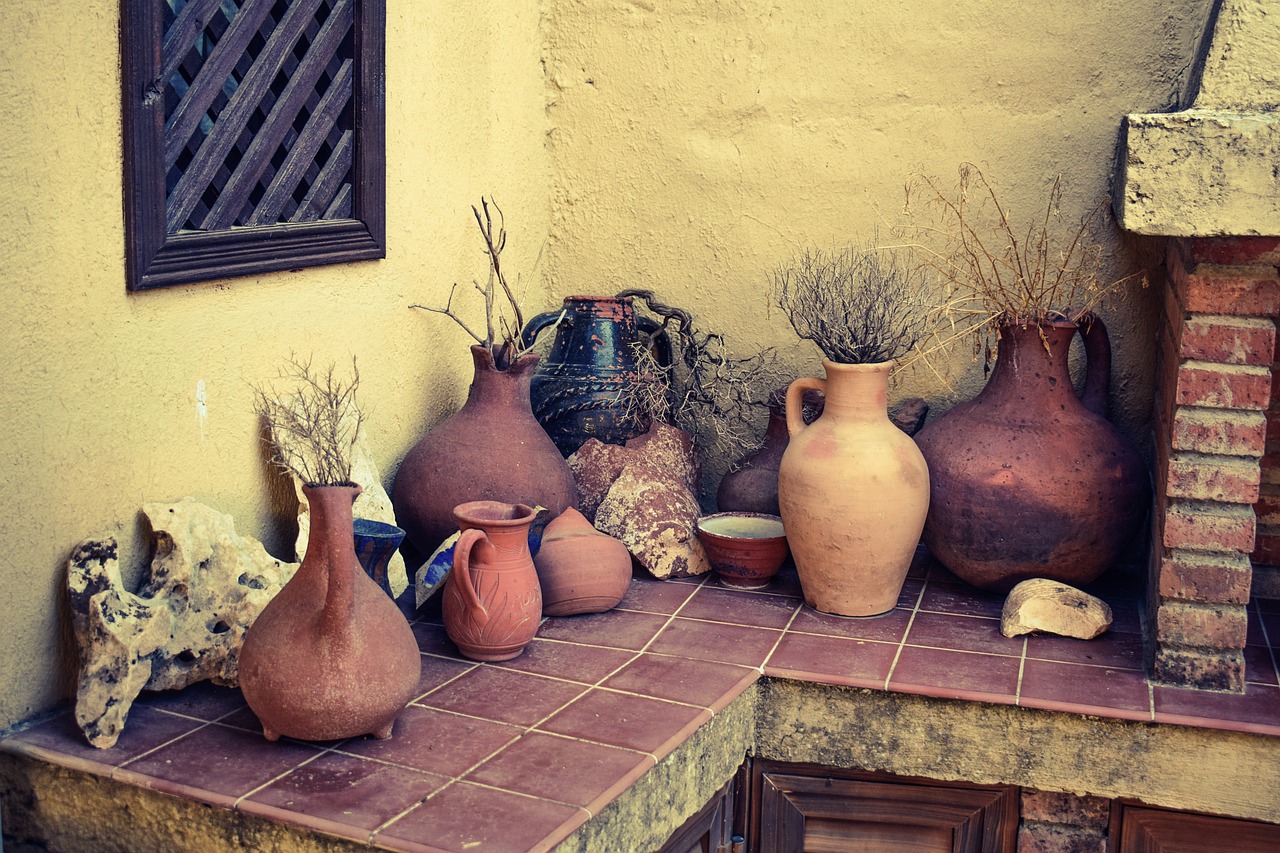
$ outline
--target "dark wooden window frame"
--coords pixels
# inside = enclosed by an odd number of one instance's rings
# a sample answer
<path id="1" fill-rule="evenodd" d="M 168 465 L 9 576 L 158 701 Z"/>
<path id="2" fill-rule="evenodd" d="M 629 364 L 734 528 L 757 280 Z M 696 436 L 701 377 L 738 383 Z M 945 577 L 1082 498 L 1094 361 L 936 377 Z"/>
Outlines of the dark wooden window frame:
<path id="1" fill-rule="evenodd" d="M 385 0 L 356 0 L 355 17 L 353 197 L 351 219 L 334 219 L 305 223 L 232 228 L 218 231 L 166 233 L 166 171 L 164 161 L 164 98 L 160 95 L 162 16 L 157 0 L 123 0 L 121 25 L 124 139 L 124 190 L 127 288 L 134 291 L 239 276 L 385 257 Z"/>

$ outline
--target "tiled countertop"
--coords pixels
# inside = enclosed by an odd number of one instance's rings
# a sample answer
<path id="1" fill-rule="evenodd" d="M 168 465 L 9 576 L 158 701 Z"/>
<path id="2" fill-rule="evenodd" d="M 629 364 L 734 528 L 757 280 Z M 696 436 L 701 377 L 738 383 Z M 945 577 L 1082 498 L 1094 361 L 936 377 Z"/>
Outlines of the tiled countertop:
<path id="1" fill-rule="evenodd" d="M 1007 640 L 997 630 L 1003 596 L 979 592 L 923 560 L 912 571 L 895 610 L 879 618 L 849 619 L 823 615 L 804 606 L 795 574 L 786 571 L 766 591 L 727 591 L 712 578 L 663 582 L 637 579 L 619 608 L 606 614 L 546 619 L 525 654 L 505 663 L 479 664 L 460 658 L 430 607 L 412 621 L 424 657 L 420 694 L 398 719 L 391 740 L 355 739 L 332 743 L 266 742 L 238 690 L 203 684 L 172 694 L 145 694 L 135 706 L 119 744 L 105 751 L 87 745 L 68 712 L 0 741 L 0 749 L 145 788 L 395 850 L 460 852 L 500 837 L 502 850 L 550 850 L 574 832 L 763 676 L 1107 717 L 1280 736 L 1280 685 L 1272 643 L 1280 636 L 1280 601 L 1251 602 L 1247 692 L 1241 696 L 1153 686 L 1144 678 L 1137 600 L 1103 583 L 1092 591 L 1108 600 L 1117 615 L 1111 631 L 1090 642 L 1040 635 Z"/>

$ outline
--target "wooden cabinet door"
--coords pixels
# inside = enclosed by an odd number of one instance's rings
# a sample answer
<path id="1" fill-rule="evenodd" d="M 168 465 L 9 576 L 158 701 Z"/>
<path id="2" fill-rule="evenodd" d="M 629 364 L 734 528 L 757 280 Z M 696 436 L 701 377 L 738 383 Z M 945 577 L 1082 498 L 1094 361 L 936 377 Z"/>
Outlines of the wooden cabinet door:
<path id="1" fill-rule="evenodd" d="M 745 853 L 745 843 L 740 841 L 735 848 L 734 840 L 742 825 L 748 778 L 748 764 L 744 764 L 732 780 L 695 815 L 670 837 L 657 853 Z"/>
<path id="2" fill-rule="evenodd" d="M 1245 820 L 1162 810 L 1148 807 L 1121 804 L 1120 809 L 1117 853 L 1205 853 L 1209 851 L 1229 851 L 1233 853 L 1273 853 L 1280 850 L 1280 826 Z"/>
<path id="3" fill-rule="evenodd" d="M 809 765 L 787 765 L 757 761 L 752 785 L 754 843 L 752 849 L 764 853 L 971 853 L 1014 853 L 1018 820 L 1018 789 L 1014 786 L 980 786 L 843 771 Z"/>

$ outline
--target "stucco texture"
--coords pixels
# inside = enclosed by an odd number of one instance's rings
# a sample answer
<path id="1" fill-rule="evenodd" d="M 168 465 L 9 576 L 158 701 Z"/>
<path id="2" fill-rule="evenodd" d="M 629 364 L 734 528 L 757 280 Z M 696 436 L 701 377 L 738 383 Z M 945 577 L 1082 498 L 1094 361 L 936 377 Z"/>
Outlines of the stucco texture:
<path id="1" fill-rule="evenodd" d="M 1051 5 L 989 0 L 918 4 L 674 0 L 387 3 L 387 259 L 129 294 L 124 283 L 117 2 L 92 0 L 72 5 L 10 0 L 0 58 L 0 200 L 6 213 L 0 243 L 5 299 L 0 485 L 6 511 L 0 517 L 0 729 L 69 697 L 74 667 L 62 591 L 67 556 L 80 539 L 112 528 L 139 550 L 138 509 L 143 502 L 194 497 L 236 517 L 237 528 L 287 556 L 293 513 L 265 466 L 250 391 L 292 353 L 340 363 L 358 356 L 372 449 L 389 485 L 399 460 L 419 436 L 460 404 L 470 377 L 465 336 L 445 319 L 408 309 L 410 302 L 442 303 L 452 282 L 482 277 L 485 265 L 468 205 L 493 192 L 508 214 L 507 269 L 528 270 L 545 242 L 541 267 L 525 277 L 530 314 L 566 296 L 648 285 L 744 347 L 789 344 L 791 332 L 765 296 L 770 268 L 799 247 L 863 238 L 898 211 L 903 182 L 916 170 L 950 177 L 961 160 L 981 163 L 1015 209 L 1039 208 L 1048 178 L 1060 172 L 1071 182 L 1066 215 L 1079 215 L 1108 191 L 1121 116 L 1178 104 L 1211 1 L 1099 0 Z M 1149 294 L 1138 294 L 1109 315 L 1118 353 L 1113 389 L 1122 424 L 1141 443 L 1149 424 L 1153 322 Z M 983 375 L 965 352 L 954 354 L 954 391 L 919 370 L 902 377 L 893 394 L 927 396 L 938 410 L 975 393 Z M 1110 232 L 1106 252 L 1121 273 L 1159 257 L 1148 244 Z M 795 374 L 819 372 L 817 354 L 797 346 L 786 355 Z"/>

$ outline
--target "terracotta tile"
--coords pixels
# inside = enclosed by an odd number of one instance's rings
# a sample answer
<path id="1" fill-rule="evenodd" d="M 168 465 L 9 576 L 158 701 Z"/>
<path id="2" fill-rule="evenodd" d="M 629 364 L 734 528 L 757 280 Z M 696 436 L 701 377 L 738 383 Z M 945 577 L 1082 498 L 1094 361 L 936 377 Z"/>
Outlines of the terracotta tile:
<path id="1" fill-rule="evenodd" d="M 339 753 L 327 753 L 296 769 L 240 802 L 236 810 L 264 817 L 317 828 L 323 831 L 363 841 L 379 826 L 427 797 L 449 781 L 443 777 Z"/>
<path id="2" fill-rule="evenodd" d="M 520 656 L 511 660 L 490 664 L 492 666 L 539 674 L 586 684 L 595 684 L 630 661 L 636 655 L 634 651 L 583 645 L 554 640 L 534 639 Z"/>
<path id="3" fill-rule="evenodd" d="M 235 727 L 261 735 L 263 731 L 262 725 L 255 713 L 246 706 L 222 717 L 216 721 L 218 725 Z"/>
<path id="4" fill-rule="evenodd" d="M 507 724 L 467 717 L 413 705 L 406 709 L 397 720 L 392 738 L 385 740 L 366 738 L 346 742 L 339 748 L 342 752 L 369 757 L 444 776 L 457 777 L 520 735 L 521 729 Z"/>
<path id="5" fill-rule="evenodd" d="M 782 635 L 782 631 L 676 617 L 659 634 L 648 648 L 649 652 L 679 655 L 685 657 L 758 667 L 763 663 Z"/>
<path id="6" fill-rule="evenodd" d="M 787 596 L 794 598 L 803 598 L 803 591 L 793 562 L 789 557 L 768 586 L 755 592 L 762 594 L 769 594 Z"/>
<path id="7" fill-rule="evenodd" d="M 1020 662 L 1018 658 L 978 653 L 905 646 L 889 679 L 889 689 L 948 698 L 1012 703 L 1016 695 L 1017 683 Z"/>
<path id="8" fill-rule="evenodd" d="M 165 713 L 146 707 L 133 707 L 114 747 L 103 749 L 90 745 L 75 720 L 73 712 L 69 711 L 14 735 L 2 741 L 6 750 L 44 757 L 60 765 L 90 769 L 115 767 L 191 732 L 206 724 L 196 719 Z"/>
<path id="9" fill-rule="evenodd" d="M 180 790 L 197 790 L 221 796 L 204 798 L 217 804 L 223 796 L 231 802 L 318 755 L 321 750 L 316 747 L 282 739 L 274 743 L 266 741 L 261 734 L 210 724 L 124 766 L 130 776 L 139 774 L 171 783 Z"/>
<path id="10" fill-rule="evenodd" d="M 426 654 L 436 655 L 457 660 L 465 660 L 458 650 L 456 645 L 449 639 L 443 625 L 429 622 L 414 622 L 411 627 L 421 651 Z"/>
<path id="11" fill-rule="evenodd" d="M 1268 685 L 1247 684 L 1245 694 L 1234 694 L 1161 686 L 1154 687 L 1156 722 L 1257 732 L 1275 736 L 1280 734 L 1280 688 Z"/>
<path id="12" fill-rule="evenodd" d="M 765 666 L 765 673 L 774 676 L 804 679 L 834 684 L 882 689 L 898 650 L 897 644 L 824 636 L 787 633 Z"/>
<path id="13" fill-rule="evenodd" d="M 1031 635 L 1027 637 L 1026 654 L 1028 658 L 1138 670 L 1144 670 L 1142 637 L 1134 634 L 1108 632 L 1089 640 L 1051 635 Z"/>
<path id="14" fill-rule="evenodd" d="M 1246 665 L 1246 680 L 1253 683 L 1274 685 L 1278 683 L 1276 669 L 1271 650 L 1265 647 L 1257 646 L 1246 646 L 1244 653 Z"/>
<path id="15" fill-rule="evenodd" d="M 682 617 L 755 627 L 781 629 L 785 628 L 800 605 L 798 600 L 790 597 L 731 590 L 713 586 L 703 586 L 677 614 Z"/>
<path id="16" fill-rule="evenodd" d="M 535 853 L 550 850 L 591 816 L 585 809 L 467 783 L 455 783 L 436 794 L 425 803 L 379 832 L 374 840 L 375 844 L 401 849 L 441 850 L 453 853 L 469 853 L 473 851 L 529 851 Z"/>
<path id="17" fill-rule="evenodd" d="M 1004 596 L 998 593 L 991 593 L 962 583 L 950 584 L 937 582 L 931 578 L 928 582 L 920 603 L 921 610 L 957 615 L 980 616 L 999 618 L 1003 607 Z"/>
<path id="18" fill-rule="evenodd" d="M 208 681 L 198 682 L 180 690 L 143 691 L 135 702 L 135 707 L 147 707 L 207 721 L 214 720 L 245 707 L 243 695 L 238 688 L 218 686 Z"/>
<path id="19" fill-rule="evenodd" d="M 1019 705 L 1075 713 L 1115 715 L 1117 711 L 1133 712 L 1132 719 L 1151 720 L 1151 704 L 1149 687 L 1143 673 L 1132 670 L 1028 659 L 1024 664 Z"/>
<path id="20" fill-rule="evenodd" d="M 580 683 L 562 681 L 489 666 L 481 666 L 462 675 L 443 689 L 424 696 L 419 704 L 465 715 L 523 726 L 531 726 L 566 705 L 588 688 Z"/>
<path id="21" fill-rule="evenodd" d="M 544 639 L 553 639 L 620 649 L 640 650 L 660 631 L 669 617 L 663 615 L 617 610 L 604 613 L 546 619 L 540 628 L 537 636 Z"/>
<path id="22" fill-rule="evenodd" d="M 616 796 L 655 763 L 649 754 L 534 731 L 526 734 L 466 776 L 465 780 L 586 808 L 592 813 Z"/>
<path id="23" fill-rule="evenodd" d="M 908 577 L 904 582 L 903 587 L 899 594 L 896 607 L 911 610 L 916 609 L 920 601 L 922 592 L 926 585 L 924 578 L 914 578 Z"/>
<path id="24" fill-rule="evenodd" d="M 479 666 L 476 662 L 459 660 L 427 654 L 421 656 L 422 672 L 415 696 L 415 700 L 428 692 L 432 691 Z"/>
<path id="25" fill-rule="evenodd" d="M 919 543 L 913 556 L 908 572 L 908 578 L 924 579 L 928 574 L 931 567 L 935 562 L 925 545 Z"/>
<path id="26" fill-rule="evenodd" d="M 1112 609 L 1113 619 L 1108 632 L 1113 633 L 1126 633 L 1138 635 L 1142 633 L 1140 613 L 1141 605 L 1137 602 L 1130 600 L 1119 600 L 1102 597 Z"/>
<path id="27" fill-rule="evenodd" d="M 897 643 L 902 640 L 912 617 L 911 611 L 895 609 L 879 616 L 869 617 L 842 617 L 824 613 L 805 606 L 798 612 L 787 633 L 806 633 Z"/>
<path id="28" fill-rule="evenodd" d="M 1025 643 L 1022 637 L 1006 638 L 1000 632 L 1000 623 L 998 619 L 935 613 L 922 611 L 916 613 L 906 637 L 906 643 L 910 645 L 1018 656 L 1022 654 Z"/>
<path id="29" fill-rule="evenodd" d="M 716 662 L 692 660 L 644 653 L 603 683 L 605 687 L 699 706 L 717 710 L 739 693 L 758 676 L 757 670 Z"/>
<path id="30" fill-rule="evenodd" d="M 1276 599 L 1257 597 L 1252 600 L 1251 604 L 1257 608 L 1262 613 L 1280 614 L 1280 599 Z"/>
<path id="31" fill-rule="evenodd" d="M 669 615 L 679 609 L 696 591 L 687 584 L 674 584 L 654 579 L 633 578 L 627 593 L 619 604 L 618 609 L 639 611 Z"/>
<path id="32" fill-rule="evenodd" d="M 710 712 L 702 708 L 602 689 L 593 689 L 545 722 L 539 724 L 538 729 L 582 739 L 649 753 L 660 759 L 685 740 L 699 726 L 711 717 Z"/>
<path id="33" fill-rule="evenodd" d="M 1255 610 L 1250 610 L 1248 614 L 1246 644 L 1266 647 L 1274 643 L 1280 646 L 1280 636 L 1276 632 L 1280 627 L 1280 616 L 1273 614 L 1261 613 Z"/>

